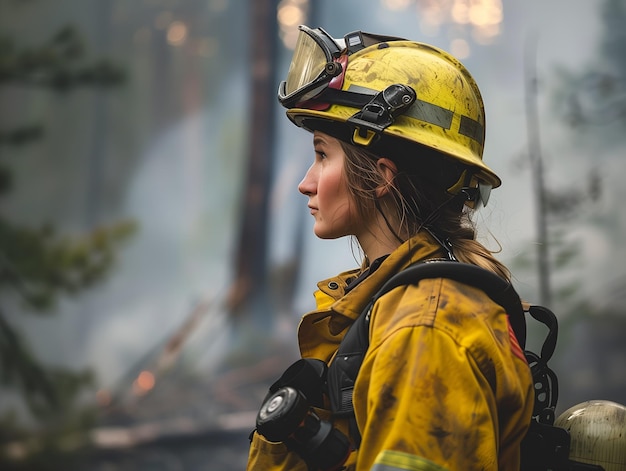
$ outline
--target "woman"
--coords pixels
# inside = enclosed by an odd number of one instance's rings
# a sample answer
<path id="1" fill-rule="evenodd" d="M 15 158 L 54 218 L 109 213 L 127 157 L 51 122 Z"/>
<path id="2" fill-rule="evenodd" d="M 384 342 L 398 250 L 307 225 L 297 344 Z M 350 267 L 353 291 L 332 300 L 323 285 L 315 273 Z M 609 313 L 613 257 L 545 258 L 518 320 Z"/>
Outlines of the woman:
<path id="1" fill-rule="evenodd" d="M 357 32 L 347 35 L 343 41 L 332 39 L 325 31 L 302 26 L 286 82 L 281 83 L 279 98 L 292 122 L 313 133 L 314 161 L 299 185 L 299 191 L 307 196 L 316 235 L 324 240 L 353 235 L 364 255 L 362 267 L 318 284 L 316 310 L 303 316 L 297 333 L 302 357 L 331 366 L 343 337 L 384 283 L 397 273 L 418 262 L 444 259 L 477 265 L 509 281 L 509 272 L 476 238 L 470 216 L 473 209 L 487 202 L 490 188 L 500 186 L 500 180 L 482 161 L 484 137 L 484 111 L 480 92 L 467 70 L 449 54 L 425 44 Z M 376 300 L 369 316 L 369 343 L 350 397 L 355 420 L 338 412 L 326 396 L 314 410 L 320 420 L 331 424 L 350 442 L 349 455 L 336 469 L 363 470 L 519 470 L 520 444 L 529 424 L 533 405 L 533 389 L 529 368 L 503 308 L 476 287 L 439 277 L 397 287 Z M 296 470 L 317 469 L 301 448 L 305 439 L 292 435 L 282 443 L 271 441 L 257 431 L 252 436 L 248 470 Z M 280 405 L 275 401 L 262 407 L 264 417 Z"/>

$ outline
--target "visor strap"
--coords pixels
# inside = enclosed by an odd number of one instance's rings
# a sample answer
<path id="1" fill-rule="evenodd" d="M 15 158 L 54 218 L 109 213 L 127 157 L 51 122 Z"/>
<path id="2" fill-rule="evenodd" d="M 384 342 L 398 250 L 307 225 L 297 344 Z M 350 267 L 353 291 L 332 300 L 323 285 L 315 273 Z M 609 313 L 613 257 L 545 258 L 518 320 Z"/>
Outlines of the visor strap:
<path id="1" fill-rule="evenodd" d="M 326 103 L 351 107 L 354 108 L 361 109 L 370 102 L 375 95 L 371 94 L 348 91 L 330 88 L 326 88 L 320 95 L 311 101 L 312 102 Z"/>

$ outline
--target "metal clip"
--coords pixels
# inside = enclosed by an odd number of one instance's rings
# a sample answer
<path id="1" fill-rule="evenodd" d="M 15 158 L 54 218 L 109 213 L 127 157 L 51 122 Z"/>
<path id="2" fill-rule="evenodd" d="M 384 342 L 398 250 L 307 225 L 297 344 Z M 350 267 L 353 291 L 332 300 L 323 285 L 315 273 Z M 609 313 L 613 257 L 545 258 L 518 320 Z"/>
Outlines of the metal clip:
<path id="1" fill-rule="evenodd" d="M 404 113 L 416 100 L 416 94 L 413 88 L 402 84 L 392 84 L 374 96 L 370 102 L 365 105 L 362 109 L 347 120 L 348 123 L 354 125 L 353 143 L 365 146 L 370 145 L 374 137 L 380 133 L 394 122 L 396 117 Z"/>

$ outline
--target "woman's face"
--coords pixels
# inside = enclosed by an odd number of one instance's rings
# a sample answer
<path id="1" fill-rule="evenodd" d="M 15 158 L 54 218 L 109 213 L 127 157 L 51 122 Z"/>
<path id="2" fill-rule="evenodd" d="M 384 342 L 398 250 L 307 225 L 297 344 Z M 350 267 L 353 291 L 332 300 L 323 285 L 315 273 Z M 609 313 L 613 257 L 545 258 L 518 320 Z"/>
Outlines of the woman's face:
<path id="1" fill-rule="evenodd" d="M 346 184 L 344 173 L 344 163 L 345 155 L 338 140 L 322 132 L 314 131 L 314 145 L 315 159 L 298 188 L 300 192 L 309 198 L 308 205 L 315 220 L 314 233 L 322 239 L 332 239 L 350 235 L 358 235 L 358 221 L 355 204 L 352 200 Z"/>

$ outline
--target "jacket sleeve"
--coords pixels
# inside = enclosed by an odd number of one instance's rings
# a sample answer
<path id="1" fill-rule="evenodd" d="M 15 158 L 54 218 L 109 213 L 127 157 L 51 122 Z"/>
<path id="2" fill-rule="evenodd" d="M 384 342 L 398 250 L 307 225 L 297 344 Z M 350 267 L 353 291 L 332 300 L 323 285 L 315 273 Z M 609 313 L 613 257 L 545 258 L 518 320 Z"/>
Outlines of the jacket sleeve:
<path id="1" fill-rule="evenodd" d="M 267 441 L 255 431 L 253 434 L 249 452 L 248 464 L 245 470 L 250 471 L 307 471 L 307 467 L 300 457 L 293 452 L 289 452 L 283 443 L 275 443 Z"/>
<path id="2" fill-rule="evenodd" d="M 375 463 L 382 464 L 400 456 L 412 463 L 411 470 L 497 470 L 496 438 L 493 431 L 497 428 L 496 406 L 487 381 L 476 373 L 474 361 L 446 335 L 430 327 L 407 327 L 396 332 L 374 351 L 369 351 L 360 373 L 359 383 L 367 386 L 367 392 L 355 391 L 357 396 L 366 395 L 365 407 L 357 412 L 357 420 L 363 437 L 359 453 L 359 470 L 372 470 Z"/>

